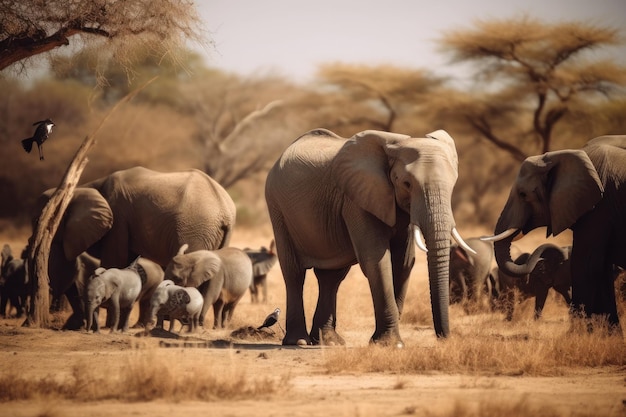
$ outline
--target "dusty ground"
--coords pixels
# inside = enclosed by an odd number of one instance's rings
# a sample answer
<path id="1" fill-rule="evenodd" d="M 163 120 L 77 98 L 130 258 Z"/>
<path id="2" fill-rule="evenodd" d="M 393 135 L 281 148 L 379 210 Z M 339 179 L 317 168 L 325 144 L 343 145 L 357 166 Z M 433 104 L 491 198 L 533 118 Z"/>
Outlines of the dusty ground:
<path id="1" fill-rule="evenodd" d="M 231 329 L 202 331 L 192 337 L 206 341 L 228 340 L 232 343 L 222 347 L 186 346 L 179 340 L 150 337 L 136 337 L 137 330 L 124 334 L 94 334 L 23 328 L 21 319 L 0 319 L 0 376 L 15 372 L 26 378 L 67 378 L 74 366 L 96 368 L 104 375 L 141 357 L 151 361 L 170 361 L 192 373 L 198 371 L 221 374 L 244 372 L 250 379 L 269 375 L 286 381 L 278 393 L 247 400 L 187 401 L 158 400 L 145 403 L 128 403 L 116 401 L 79 402 L 46 398 L 24 401 L 0 403 L 0 416 L 166 416 L 171 417 L 197 415 L 228 416 L 329 416 L 481 415 L 480 408 L 492 404 L 504 406 L 508 414 L 518 406 L 547 410 L 546 414 L 564 416 L 626 416 L 626 369 L 608 368 L 585 368 L 565 369 L 557 377 L 534 377 L 522 375 L 476 375 L 430 372 L 423 374 L 362 373 L 347 371 L 329 375 L 324 365 L 331 348 L 282 348 L 279 335 L 266 340 L 231 338 L 231 332 L 237 328 L 259 325 L 265 316 L 277 306 L 284 310 L 284 287 L 279 269 L 275 268 L 270 276 L 270 299 L 266 305 L 252 305 L 247 294 L 237 309 Z M 338 329 L 346 339 L 348 349 L 366 346 L 373 329 L 373 317 L 368 287 L 359 271 L 353 269 L 340 290 L 338 318 Z M 401 333 L 407 345 L 428 347 L 436 343 L 431 327 L 402 324 Z M 307 311 L 311 316 L 316 298 L 314 280 L 308 279 L 305 286 Z M 266 238 L 246 235 L 234 243 L 239 246 L 267 245 Z M 425 285 L 424 260 L 419 258 L 415 273 L 416 289 Z M 452 330 L 472 324 L 472 316 L 454 314 Z M 545 318 L 556 326 L 565 325 L 562 312 L 555 307 L 555 316 Z"/>

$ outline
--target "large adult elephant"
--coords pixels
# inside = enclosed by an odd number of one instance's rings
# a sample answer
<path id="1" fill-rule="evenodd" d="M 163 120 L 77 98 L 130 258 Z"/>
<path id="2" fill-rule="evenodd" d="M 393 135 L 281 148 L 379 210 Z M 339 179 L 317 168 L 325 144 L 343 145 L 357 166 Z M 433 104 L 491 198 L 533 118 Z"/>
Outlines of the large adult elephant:
<path id="1" fill-rule="evenodd" d="M 522 276 L 531 272 L 540 257 L 529 257 L 528 262 L 518 265 L 512 261 L 509 251 L 511 241 L 521 232 L 525 234 L 536 228 L 546 226 L 548 235 L 557 235 L 569 227 L 573 232 L 573 247 L 571 255 L 572 293 L 573 312 L 583 312 L 587 318 L 595 314 L 608 316 L 609 323 L 617 327 L 619 323 L 616 306 L 613 273 L 613 265 L 626 266 L 626 173 L 626 136 L 602 136 L 591 140 L 581 149 L 555 151 L 527 158 L 523 163 L 495 228 L 495 236 L 488 238 L 496 241 L 494 249 L 498 267 L 508 275 Z"/>
<path id="2" fill-rule="evenodd" d="M 282 344 L 289 345 L 315 343 L 343 344 L 344 340 L 336 332 L 336 299 L 339 286 L 353 264 L 358 263 L 369 282 L 373 300 L 376 326 L 371 342 L 403 346 L 398 325 L 406 294 L 409 275 L 414 263 L 414 244 L 416 239 L 423 248 L 422 231 L 426 241 L 433 318 L 436 336 L 447 336 L 449 332 L 448 310 L 449 298 L 449 259 L 450 233 L 457 235 L 450 202 L 452 191 L 458 176 L 458 159 L 453 139 L 445 131 L 439 130 L 421 138 L 412 138 L 406 135 L 368 130 L 346 139 L 324 129 L 317 129 L 304 134 L 285 150 L 268 174 L 265 192 L 287 294 L 286 333 Z M 314 268 L 319 284 L 319 296 L 310 334 L 307 333 L 303 302 L 303 287 L 306 269 Z"/>
<path id="3" fill-rule="evenodd" d="M 141 167 L 136 167 L 114 173 L 76 188 L 51 246 L 49 262 L 50 287 L 54 297 L 66 293 L 74 312 L 66 324 L 68 328 L 78 328 L 83 321 L 84 315 L 81 300 L 73 282 L 77 256 L 85 251 L 101 260 L 101 266 L 105 268 L 123 268 L 128 265 L 138 256 L 150 259 L 165 268 L 182 244 L 188 243 L 190 250 L 222 248 L 228 244 L 235 221 L 235 206 L 229 195 L 219 184 L 204 173 L 197 170 L 168 173 L 161 173 Z M 48 190 L 39 198 L 37 214 L 49 199 L 54 190 Z"/>

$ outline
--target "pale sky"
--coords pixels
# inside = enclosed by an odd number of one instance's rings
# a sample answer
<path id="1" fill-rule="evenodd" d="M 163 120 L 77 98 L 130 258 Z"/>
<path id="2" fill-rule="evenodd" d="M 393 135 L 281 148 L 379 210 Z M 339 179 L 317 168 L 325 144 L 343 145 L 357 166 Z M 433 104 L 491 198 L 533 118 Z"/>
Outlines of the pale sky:
<path id="1" fill-rule="evenodd" d="M 472 28 L 476 21 L 520 16 L 524 14 L 547 21 L 562 20 L 582 20 L 619 29 L 626 41 L 626 0 L 378 0 L 198 0 L 198 8 L 215 45 L 214 50 L 207 51 L 207 65 L 245 76 L 274 73 L 285 76 L 299 82 L 311 80 L 320 64 L 336 62 L 373 65 L 390 64 L 401 67 L 429 69 L 438 74 L 462 77 L 463 67 L 449 65 L 447 56 L 438 50 L 437 40 L 446 31 L 458 28 Z M 626 65 L 626 44 L 619 49 L 613 48 L 607 53 Z"/>

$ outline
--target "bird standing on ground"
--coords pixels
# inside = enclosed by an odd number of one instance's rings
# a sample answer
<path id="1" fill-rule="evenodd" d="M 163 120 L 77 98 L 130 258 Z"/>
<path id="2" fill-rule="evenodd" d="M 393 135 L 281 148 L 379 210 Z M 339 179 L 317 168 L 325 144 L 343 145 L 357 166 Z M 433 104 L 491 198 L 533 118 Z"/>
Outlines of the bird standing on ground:
<path id="1" fill-rule="evenodd" d="M 282 331 L 282 327 L 278 322 L 278 318 L 280 313 L 280 308 L 276 308 L 273 312 L 266 317 L 262 325 L 257 328 L 257 330 L 260 330 L 264 328 L 268 328 L 268 329 L 272 326 L 277 323 L 278 323 L 281 328 Z"/>
<path id="2" fill-rule="evenodd" d="M 49 118 L 45 120 L 36 122 L 32 125 L 37 127 L 33 136 L 22 140 L 22 145 L 26 152 L 30 153 L 32 149 L 33 142 L 37 143 L 38 148 L 39 152 L 39 156 L 40 160 L 44 160 L 42 145 L 47 140 L 50 133 L 54 124 Z"/>

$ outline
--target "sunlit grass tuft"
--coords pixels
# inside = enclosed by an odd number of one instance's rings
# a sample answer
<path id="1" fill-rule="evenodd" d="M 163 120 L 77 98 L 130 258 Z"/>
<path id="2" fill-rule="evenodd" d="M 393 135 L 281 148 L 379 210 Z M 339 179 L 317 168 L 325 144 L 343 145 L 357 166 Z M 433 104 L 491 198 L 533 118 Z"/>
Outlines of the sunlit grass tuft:
<path id="1" fill-rule="evenodd" d="M 141 402 L 161 399 L 173 401 L 196 400 L 202 401 L 248 399 L 261 398 L 279 391 L 283 391 L 289 386 L 285 376 L 278 378 L 262 377 L 250 377 L 241 369 L 236 368 L 212 372 L 210 367 L 199 367 L 190 371 L 177 367 L 174 361 L 163 359 L 148 352 L 142 355 L 133 355 L 129 361 L 122 366 L 103 373 L 101 369 L 95 370 L 86 363 L 75 365 L 72 369 L 71 376 L 62 380 L 49 376 L 37 380 L 27 379 L 15 374 L 7 374 L 0 377 L 0 402 L 26 400 L 37 398 L 58 398 L 86 402 L 112 399 L 129 402 Z"/>
<path id="2" fill-rule="evenodd" d="M 325 366 L 328 373 L 359 372 L 425 373 L 438 372 L 462 374 L 557 376 L 576 368 L 626 365 L 626 345 L 621 335 L 611 335 L 601 323 L 596 324 L 594 333 L 575 330 L 555 331 L 550 325 L 531 322 L 525 327 L 517 328 L 513 334 L 504 327 L 495 329 L 491 328 L 492 322 L 487 325 L 458 329 L 447 340 L 440 340 L 427 346 L 422 345 L 412 346 L 408 344 L 402 349 L 394 349 L 387 347 L 371 346 L 348 349 L 332 349 L 327 353 Z"/>

